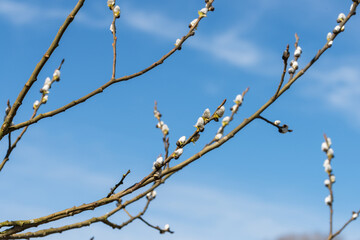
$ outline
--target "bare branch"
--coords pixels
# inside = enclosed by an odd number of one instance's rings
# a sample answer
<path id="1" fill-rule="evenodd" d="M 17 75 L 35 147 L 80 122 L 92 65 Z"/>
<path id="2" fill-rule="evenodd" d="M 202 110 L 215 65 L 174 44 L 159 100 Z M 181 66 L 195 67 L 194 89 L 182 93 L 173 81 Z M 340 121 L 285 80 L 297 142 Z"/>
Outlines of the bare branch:
<path id="1" fill-rule="evenodd" d="M 106 219 L 102 221 L 105 224 L 113 228 L 114 229 L 119 229 L 119 230 L 126 226 L 132 222 L 137 219 L 140 219 L 142 215 L 144 215 L 147 210 L 149 205 L 151 201 L 149 200 L 148 200 L 143 210 L 135 216 L 131 216 L 126 210 L 127 209 L 123 208 L 127 213 L 129 215 L 130 219 L 125 222 L 124 222 L 120 225 L 114 223 Z"/>
<path id="2" fill-rule="evenodd" d="M 116 64 L 117 50 L 116 45 L 117 41 L 116 30 L 116 19 L 115 15 L 114 15 L 112 23 L 112 25 L 111 25 L 113 29 L 112 31 L 113 37 L 113 44 L 112 42 L 113 50 L 113 63 L 112 76 L 111 78 L 112 80 L 115 79 L 116 69 Z"/>
<path id="3" fill-rule="evenodd" d="M 331 239 L 335 238 L 337 236 L 352 222 L 356 220 L 358 215 L 360 214 L 360 210 L 357 212 L 353 212 L 351 217 L 337 232 L 333 234 Z M 357 217 L 354 217 L 355 216 Z"/>
<path id="4" fill-rule="evenodd" d="M 286 75 L 287 67 L 287 62 L 290 55 L 289 50 L 289 44 L 288 44 L 285 51 L 284 52 L 282 57 L 284 65 L 284 67 L 280 82 L 277 89 L 275 94 L 274 97 L 275 98 L 279 97 L 278 96 L 278 94 L 281 88 L 284 81 L 285 75 Z"/>
<path id="5" fill-rule="evenodd" d="M 17 234 L 16 233 L 20 232 L 32 227 L 41 225 L 45 223 L 50 222 L 61 219 L 59 216 L 59 213 L 53 214 L 46 217 L 24 221 L 19 221 L 7 222 L 0 223 L 0 227 L 5 226 L 13 226 L 13 227 L 2 232 L 0 232 L 0 239 L 17 239 L 38 237 L 42 237 L 56 233 L 60 233 L 66 231 L 87 226 L 97 222 L 102 222 L 120 210 L 144 197 L 148 193 L 152 191 L 161 184 L 164 183 L 167 178 L 165 178 L 156 182 L 152 187 L 122 204 L 119 204 L 116 208 L 102 216 L 98 217 L 94 217 L 90 219 L 72 224 L 66 225 L 61 227 L 45 229 L 34 232 L 30 232 Z M 71 213 L 66 216 L 71 216 L 80 213 L 68 210 L 67 211 Z M 111 197 L 115 199 L 115 196 L 120 194 L 116 194 Z M 79 211 L 79 208 L 76 210 Z"/>
<path id="6" fill-rule="evenodd" d="M 115 191 L 119 186 L 123 184 L 123 182 L 126 177 L 130 172 L 130 171 L 129 169 L 125 175 L 124 173 L 120 181 L 121 182 L 118 182 L 113 188 L 112 187 L 110 192 L 107 196 L 108 199 Z"/>
<path id="7" fill-rule="evenodd" d="M 169 229 L 165 229 L 165 228 L 163 229 L 158 226 L 155 226 L 151 224 L 145 220 L 141 217 L 138 218 L 146 224 L 146 225 L 159 231 L 161 235 L 162 234 L 165 234 L 163 233 L 168 232 L 172 234 L 175 233 Z"/>
<path id="8" fill-rule="evenodd" d="M 291 132 L 294 130 L 288 129 L 288 125 L 284 124 L 281 126 L 279 121 L 279 123 L 273 122 L 265 118 L 260 115 L 259 114 L 258 118 L 265 121 L 266 122 L 275 127 L 278 129 L 278 132 L 283 133 Z"/>

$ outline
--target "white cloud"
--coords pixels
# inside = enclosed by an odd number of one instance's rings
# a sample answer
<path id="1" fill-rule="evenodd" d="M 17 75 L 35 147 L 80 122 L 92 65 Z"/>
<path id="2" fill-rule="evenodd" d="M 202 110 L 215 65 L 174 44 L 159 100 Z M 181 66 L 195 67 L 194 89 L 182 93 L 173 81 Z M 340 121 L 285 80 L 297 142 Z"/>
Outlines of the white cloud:
<path id="1" fill-rule="evenodd" d="M 16 1 L 4 0 L 0 0 L 0 16 L 4 17 L 13 24 L 18 25 L 30 25 L 41 20 L 56 19 L 63 18 L 68 15 L 68 11 L 61 9 L 46 9 L 27 3 L 21 3 Z"/>
<path id="2" fill-rule="evenodd" d="M 159 13 L 146 11 L 146 10 L 131 7 L 127 5 L 123 8 L 126 8 L 126 13 L 124 13 L 122 20 L 131 27 L 136 29 L 150 34 L 156 36 L 164 38 L 175 41 L 179 36 L 179 34 L 183 34 L 187 29 L 187 26 L 185 26 L 179 22 L 169 18 Z"/>
<path id="3" fill-rule="evenodd" d="M 190 41 L 190 46 L 203 51 L 204 52 L 209 53 L 218 60 L 225 61 L 233 65 L 240 67 L 250 67 L 254 66 L 259 63 L 260 59 L 260 53 L 259 47 L 244 38 L 242 38 L 237 34 L 235 30 L 231 29 L 230 30 L 217 34 L 213 36 L 204 36 L 199 34 L 200 36 L 194 40 Z"/>
<path id="4" fill-rule="evenodd" d="M 347 115 L 353 122 L 358 123 L 360 120 L 360 110 L 359 106 L 360 102 L 360 70 L 357 68 L 346 66 L 341 66 L 335 68 L 329 69 L 322 71 L 317 71 L 311 75 L 317 82 L 312 84 L 310 89 L 306 91 L 314 96 L 322 96 L 322 99 L 329 108 L 331 110 L 339 111 Z"/>
<path id="5" fill-rule="evenodd" d="M 237 29 L 231 28 L 212 35 L 208 35 L 201 33 L 197 33 L 195 37 L 188 39 L 184 46 L 188 45 L 191 47 L 213 56 L 215 60 L 225 61 L 230 64 L 239 67 L 248 67 L 255 66 L 260 60 L 260 48 L 244 37 L 239 36 Z M 128 15 L 124 16 L 124 21 L 130 26 L 138 30 L 173 41 L 187 33 L 188 29 L 186 23 L 185 23 L 168 18 L 160 13 L 144 11 L 140 9 L 135 9 L 127 7 Z M 199 27 L 201 29 L 201 22 Z"/>
<path id="6" fill-rule="evenodd" d="M 91 28 L 109 28 L 112 21 L 111 17 L 107 18 L 109 19 L 102 17 L 92 17 L 89 15 L 83 12 L 79 12 L 76 17 L 76 21 Z M 109 16 L 111 16 L 110 14 Z"/>
<path id="7" fill-rule="evenodd" d="M 245 37 L 241 36 L 236 28 L 230 28 L 213 35 L 208 35 L 201 33 L 197 33 L 196 37 L 189 39 L 186 45 L 210 55 L 217 61 L 224 61 L 234 66 L 246 68 L 255 67 L 264 56 L 263 50 L 261 53 L 260 47 L 253 43 Z M 186 22 L 174 20 L 158 12 L 150 12 L 143 9 L 135 8 L 128 6 L 124 6 L 126 10 L 121 20 L 130 27 L 143 32 L 175 42 L 176 39 L 187 33 L 188 29 Z M 4 17 L 13 24 L 18 25 L 31 25 L 41 21 L 55 19 L 62 19 L 66 17 L 70 10 L 54 8 L 46 8 L 39 6 L 5 0 L 0 1 L 0 16 Z M 77 21 L 89 27 L 100 28 L 110 25 L 110 20 L 102 16 L 92 17 L 86 12 L 80 12 L 77 17 Z"/>

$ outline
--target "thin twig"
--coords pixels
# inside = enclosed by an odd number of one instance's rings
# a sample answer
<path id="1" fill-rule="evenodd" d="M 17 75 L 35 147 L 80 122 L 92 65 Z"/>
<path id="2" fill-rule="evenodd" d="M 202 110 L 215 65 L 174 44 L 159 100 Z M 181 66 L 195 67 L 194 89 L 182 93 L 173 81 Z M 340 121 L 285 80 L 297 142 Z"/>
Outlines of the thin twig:
<path id="1" fill-rule="evenodd" d="M 141 217 L 138 218 L 148 226 L 157 230 L 162 234 L 166 232 L 168 232 L 172 234 L 175 233 L 169 229 L 168 230 L 162 229 L 158 226 L 155 226 L 151 224 L 145 220 Z"/>
<path id="2" fill-rule="evenodd" d="M 330 205 L 329 203 L 330 217 L 329 226 L 330 224 L 329 231 L 329 238 L 332 239 L 333 237 L 333 202 Z M 333 193 L 332 188 L 332 184 L 330 181 L 330 185 L 329 188 L 330 194 L 332 201 L 333 201 Z"/>
<path id="3" fill-rule="evenodd" d="M 352 217 L 337 231 L 337 232 L 333 234 L 331 239 L 332 239 L 339 235 L 349 224 L 355 220 L 357 219 Z M 357 213 L 359 215 L 360 213 L 360 209 Z"/>
<path id="4" fill-rule="evenodd" d="M 111 190 L 107 196 L 108 199 L 115 191 L 120 185 L 122 185 L 124 180 L 130 172 L 130 171 L 129 169 L 125 175 L 124 173 L 120 181 L 112 188 L 111 189 Z"/>
<path id="5" fill-rule="evenodd" d="M 121 229 L 127 225 L 135 220 L 140 218 L 143 214 L 144 215 L 147 210 L 150 203 L 150 200 L 148 200 L 143 210 L 135 216 L 132 216 L 124 207 L 123 210 L 128 214 L 129 218 L 130 219 L 120 225 L 116 224 L 112 222 L 107 219 L 103 221 L 102 222 L 107 225 L 113 228 L 114 229 Z"/>
<path id="6" fill-rule="evenodd" d="M 276 127 L 278 126 L 276 125 L 271 121 L 259 115 L 258 118 L 259 118 L 272 125 Z"/>
<path id="7" fill-rule="evenodd" d="M 116 47 L 117 39 L 116 32 L 116 28 L 115 21 L 116 23 L 116 18 L 114 15 L 112 23 L 113 29 L 112 34 L 113 32 L 113 44 L 112 42 L 113 50 L 113 63 L 112 76 L 111 78 L 112 80 L 115 79 L 116 69 L 116 63 L 117 51 Z"/>
<path id="8" fill-rule="evenodd" d="M 329 181 L 329 185 L 327 187 L 329 191 L 330 197 L 330 203 L 328 203 L 329 209 L 329 231 L 328 240 L 329 240 L 333 239 L 334 235 L 333 237 L 333 202 L 334 202 L 332 186 L 333 188 L 333 181 L 331 181 L 332 170 L 328 171 L 327 172 Z M 329 145 L 328 138 L 326 134 L 324 134 L 325 143 L 326 143 L 328 148 L 332 147 Z M 332 157 L 328 157 L 329 164 L 331 164 Z"/>
<path id="9" fill-rule="evenodd" d="M 287 67 L 287 62 L 290 54 L 289 51 L 289 44 L 288 44 L 285 51 L 284 52 L 282 57 L 284 65 L 283 71 L 280 82 L 278 86 L 277 90 L 274 96 L 274 98 L 277 98 L 278 96 L 278 94 L 281 88 L 284 81 L 285 75 L 286 75 Z"/>
<path id="10" fill-rule="evenodd" d="M 240 107 L 242 104 L 242 102 L 241 103 L 236 103 L 236 107 L 237 106 L 235 110 L 232 110 L 232 115 L 231 113 L 229 123 L 233 120 L 234 116 L 238 111 Z M 250 88 L 248 87 L 242 92 L 241 97 L 242 95 L 242 100 L 243 102 L 244 101 L 246 93 L 248 92 Z M 204 148 L 219 140 L 219 139 L 214 138 L 217 136 L 215 134 L 215 136 L 209 143 L 204 146 Z M 221 129 L 222 129 L 221 134 L 225 131 L 224 130 L 228 125 L 229 124 L 222 126 Z M 224 101 L 223 104 L 225 103 Z M 218 108 L 217 111 L 219 108 L 218 106 Z"/>
<path id="11" fill-rule="evenodd" d="M 134 217 L 125 209 L 127 208 L 122 209 L 125 211 L 127 215 L 131 218 Z"/>
<path id="12" fill-rule="evenodd" d="M 294 44 L 295 49 L 297 49 L 299 40 L 299 35 L 298 37 L 297 33 L 295 33 L 295 38 L 296 40 Z M 290 74 L 289 80 L 289 82 L 291 78 L 292 79 L 296 71 L 296 69 L 294 69 L 294 72 Z M 297 61 L 299 57 L 295 56 L 294 57 L 294 61 Z"/>
<path id="13" fill-rule="evenodd" d="M 157 127 L 159 128 L 163 135 L 162 141 L 163 141 L 165 153 L 165 159 L 169 158 L 168 157 L 169 149 L 170 145 L 169 141 L 169 137 L 166 136 L 170 133 L 163 131 L 162 126 L 163 128 L 163 124 L 161 120 L 162 115 L 158 110 L 157 105 L 157 101 L 155 101 L 154 108 L 154 115 L 155 117 L 158 121 Z M 163 167 L 169 167 L 169 162 Z"/>

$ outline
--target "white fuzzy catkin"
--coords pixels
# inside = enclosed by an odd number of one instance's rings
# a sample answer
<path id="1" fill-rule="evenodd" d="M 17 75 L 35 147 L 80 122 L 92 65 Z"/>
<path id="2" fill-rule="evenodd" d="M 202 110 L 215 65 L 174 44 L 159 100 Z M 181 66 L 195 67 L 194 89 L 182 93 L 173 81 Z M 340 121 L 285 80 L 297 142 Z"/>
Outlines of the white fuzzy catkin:
<path id="1" fill-rule="evenodd" d="M 331 205 L 332 203 L 332 199 L 331 195 L 329 195 L 324 199 L 326 200 L 324 200 L 327 205 Z"/>
<path id="2" fill-rule="evenodd" d="M 211 115 L 209 108 L 205 109 L 205 110 L 202 116 L 204 119 L 209 119 Z"/>
<path id="3" fill-rule="evenodd" d="M 204 119 L 201 117 L 199 117 L 195 126 L 197 128 L 200 130 L 202 130 L 204 127 L 204 123 L 205 125 Z"/>
<path id="4" fill-rule="evenodd" d="M 114 7 L 113 12 L 114 16 L 117 18 L 121 17 L 120 16 L 121 10 L 120 12 L 120 8 L 118 5 Z"/>

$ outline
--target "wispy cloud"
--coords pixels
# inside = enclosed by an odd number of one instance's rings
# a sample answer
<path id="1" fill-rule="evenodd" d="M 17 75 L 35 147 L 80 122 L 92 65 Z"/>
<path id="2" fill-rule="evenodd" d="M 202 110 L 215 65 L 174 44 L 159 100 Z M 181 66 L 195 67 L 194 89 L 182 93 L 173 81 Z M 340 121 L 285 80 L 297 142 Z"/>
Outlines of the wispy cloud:
<path id="1" fill-rule="evenodd" d="M 15 1 L 5 0 L 0 0 L 0 15 L 9 21 L 13 24 L 18 25 L 31 25 L 41 20 L 56 19 L 62 18 L 69 13 L 64 9 L 45 9 L 39 6 L 33 5 L 29 3 L 23 3 Z"/>
<path id="2" fill-rule="evenodd" d="M 189 46 L 206 54 L 212 56 L 213 60 L 225 62 L 234 66 L 244 68 L 255 67 L 264 57 L 264 52 L 255 44 L 244 36 L 239 34 L 237 29 L 231 27 L 219 33 L 207 35 L 203 33 L 198 33 L 196 37 L 189 40 Z M 173 19 L 159 12 L 150 12 L 143 9 L 135 8 L 125 4 L 126 12 L 121 19 L 127 26 L 134 29 L 151 35 L 157 37 L 175 42 L 176 39 L 187 33 L 188 29 L 185 22 Z M 21 3 L 8 0 L 2 0 L 0 3 L 0 16 L 4 17 L 13 24 L 18 25 L 31 25 L 40 21 L 65 18 L 70 10 L 55 8 L 49 8 L 45 9 L 41 6 L 37 5 L 31 5 L 25 2 Z M 100 28 L 110 25 L 110 21 L 103 16 L 91 17 L 88 12 L 80 12 L 77 17 L 77 21 L 89 27 Z"/>
<path id="3" fill-rule="evenodd" d="M 169 39 L 176 39 L 182 33 L 187 30 L 186 26 L 180 22 L 172 19 L 162 14 L 155 12 L 149 12 L 144 9 L 134 8 L 127 5 L 123 8 L 126 8 L 126 12 L 122 19 L 126 24 L 132 28 L 145 32 L 158 37 Z"/>
<path id="4" fill-rule="evenodd" d="M 191 46 L 204 52 L 209 53 L 215 58 L 222 61 L 226 61 L 226 62 L 239 67 L 248 67 L 255 66 L 260 60 L 260 53 L 259 47 L 244 38 L 242 38 L 238 35 L 234 29 L 230 29 L 226 31 L 212 36 L 205 36 L 201 35 L 195 40 L 190 43 L 190 47 Z"/>
<path id="5" fill-rule="evenodd" d="M 358 106 L 360 102 L 360 70 L 357 68 L 343 65 L 339 67 L 322 71 L 318 71 L 310 75 L 318 82 L 313 83 L 311 87 L 307 92 L 314 96 L 319 97 L 320 95 L 325 104 L 331 110 L 339 111 L 345 114 L 350 118 L 353 123 L 358 123 L 360 120 L 360 110 Z"/>
<path id="6" fill-rule="evenodd" d="M 224 61 L 232 65 L 239 67 L 245 67 L 255 66 L 260 60 L 260 48 L 246 38 L 241 36 L 235 28 L 229 28 L 213 35 L 207 35 L 203 33 L 197 33 L 196 37 L 189 40 L 185 45 L 188 45 L 193 48 L 210 55 L 217 60 Z M 152 35 L 161 37 L 175 42 L 175 39 L 180 37 L 189 31 L 186 23 L 169 18 L 160 13 L 154 12 L 150 13 L 138 9 L 128 8 L 129 14 L 123 19 L 127 24 L 133 28 L 148 33 Z"/>
<path id="7" fill-rule="evenodd" d="M 270 51 L 255 43 L 251 38 L 247 36 L 247 30 L 233 25 L 227 26 L 215 33 L 208 33 L 204 31 L 198 31 L 195 36 L 187 41 L 184 46 L 188 46 L 201 52 L 215 61 L 220 61 L 231 65 L 237 67 L 260 73 L 257 66 L 262 65 L 261 69 L 268 74 L 275 70 L 269 59 L 275 55 Z M 181 20 L 173 19 L 159 12 L 154 11 L 150 12 L 129 6 L 126 6 L 127 15 L 123 19 L 127 25 L 139 31 L 145 32 L 153 36 L 158 37 L 175 42 L 176 39 L 186 34 L 188 30 L 188 23 Z M 257 24 L 260 17 L 258 15 L 255 20 L 250 21 L 253 25 Z M 249 26 L 248 22 L 240 25 Z M 200 23 L 199 29 L 202 28 L 202 23 Z"/>

